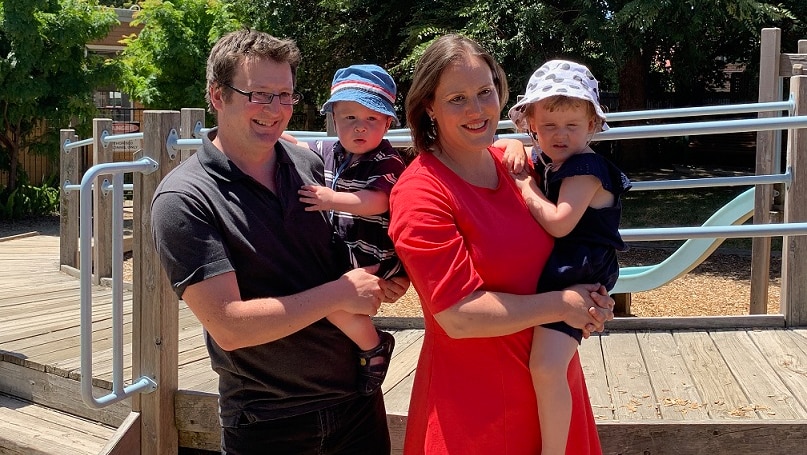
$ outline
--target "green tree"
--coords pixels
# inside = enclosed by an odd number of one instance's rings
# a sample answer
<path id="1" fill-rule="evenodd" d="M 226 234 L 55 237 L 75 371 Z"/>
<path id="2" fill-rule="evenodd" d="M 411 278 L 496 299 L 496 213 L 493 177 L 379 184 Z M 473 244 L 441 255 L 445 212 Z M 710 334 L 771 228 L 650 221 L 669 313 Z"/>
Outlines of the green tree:
<path id="1" fill-rule="evenodd" d="M 221 35 L 238 28 L 240 24 L 232 18 L 227 4 L 219 0 L 145 0 L 140 4 L 141 8 L 134 16 L 133 25 L 144 25 L 139 35 L 127 37 L 123 41 L 127 47 L 122 53 L 123 77 L 123 89 L 144 106 L 151 109 L 178 109 L 186 107 L 206 107 L 205 99 L 206 79 L 205 70 L 207 57 L 213 45 Z"/>
<path id="2" fill-rule="evenodd" d="M 27 149 L 35 153 L 47 153 L 53 156 L 58 155 L 58 129 L 67 126 L 75 119 L 80 123 L 74 126 L 81 127 L 81 121 L 91 118 L 95 111 L 92 94 L 95 87 L 112 82 L 116 74 L 115 64 L 86 52 L 86 43 L 106 36 L 117 20 L 114 11 L 108 8 L 98 8 L 96 0 L 0 0 L 0 168 L 9 171 L 9 183 L 4 191 L 6 196 L 15 190 L 25 176 L 18 164 L 21 151 Z M 35 134 L 37 127 L 48 127 L 45 135 Z"/>
<path id="3" fill-rule="evenodd" d="M 338 68 L 358 63 L 374 63 L 384 67 L 399 81 L 400 74 L 396 74 L 391 68 L 401 60 L 401 47 L 402 33 L 412 9 L 409 2 L 380 2 L 373 0 L 231 0 L 235 16 L 247 26 L 279 37 L 293 39 L 302 52 L 303 60 L 297 74 L 297 90 L 304 95 L 303 108 L 307 116 L 303 128 L 320 129 L 324 128 L 324 118 L 318 114 L 318 109 L 327 99 L 333 75 Z M 399 94 L 405 92 L 399 85 Z"/>
<path id="4" fill-rule="evenodd" d="M 720 0 L 676 0 L 661 2 L 654 0 L 613 0 L 604 2 L 580 1 L 580 24 L 599 24 L 577 29 L 588 41 L 600 43 L 602 50 L 611 61 L 617 77 L 620 111 L 640 110 L 647 109 L 647 99 L 666 97 L 676 106 L 701 105 L 706 93 L 724 84 L 725 66 L 730 63 L 748 63 L 758 59 L 760 29 L 784 19 L 793 18 L 791 12 L 777 3 L 742 0 L 727 3 Z M 621 142 L 621 166 L 626 169 L 649 166 L 648 142 L 642 139 Z"/>

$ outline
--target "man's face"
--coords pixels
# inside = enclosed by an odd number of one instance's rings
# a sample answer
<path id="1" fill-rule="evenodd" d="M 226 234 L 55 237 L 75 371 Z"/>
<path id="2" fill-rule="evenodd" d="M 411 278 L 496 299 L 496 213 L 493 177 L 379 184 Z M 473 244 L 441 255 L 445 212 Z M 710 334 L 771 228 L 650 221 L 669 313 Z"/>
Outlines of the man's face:
<path id="1" fill-rule="evenodd" d="M 275 97 L 270 104 L 259 104 L 250 102 L 249 97 L 221 85 L 211 88 L 211 102 L 217 113 L 219 129 L 218 136 L 225 148 L 238 147 L 236 153 L 243 154 L 259 153 L 268 149 L 272 149 L 283 131 L 287 128 L 293 112 L 293 106 L 280 104 L 279 97 Z M 293 93 L 294 87 L 290 65 L 286 62 L 282 63 L 267 59 L 245 58 L 237 69 L 230 85 L 243 92 L 264 92 L 276 94 Z"/>

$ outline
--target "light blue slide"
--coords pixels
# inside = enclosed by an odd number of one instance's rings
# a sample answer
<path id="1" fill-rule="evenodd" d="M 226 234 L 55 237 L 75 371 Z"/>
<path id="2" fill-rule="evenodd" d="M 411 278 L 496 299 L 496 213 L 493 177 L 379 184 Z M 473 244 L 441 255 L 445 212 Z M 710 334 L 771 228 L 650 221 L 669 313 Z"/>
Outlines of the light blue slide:
<path id="1" fill-rule="evenodd" d="M 649 266 L 620 267 L 620 275 L 611 293 L 629 293 L 645 291 L 657 288 L 689 272 L 706 259 L 725 239 L 721 238 L 701 238 L 688 240 L 677 249 L 673 254 L 663 261 L 657 264 Z M 703 226 L 725 226 L 742 224 L 753 216 L 754 206 L 754 187 L 741 194 L 714 213 L 708 220 L 704 222 Z"/>

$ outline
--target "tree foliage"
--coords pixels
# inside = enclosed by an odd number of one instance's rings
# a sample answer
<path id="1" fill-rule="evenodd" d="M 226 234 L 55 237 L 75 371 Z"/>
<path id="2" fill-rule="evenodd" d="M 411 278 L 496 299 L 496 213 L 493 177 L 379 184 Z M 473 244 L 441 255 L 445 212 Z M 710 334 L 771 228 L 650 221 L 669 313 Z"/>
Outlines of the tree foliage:
<path id="1" fill-rule="evenodd" d="M 141 9 L 134 15 L 132 25 L 144 25 L 138 36 L 127 37 L 123 41 L 127 46 L 122 54 L 123 74 L 122 81 L 124 90 L 149 109 L 179 109 L 185 107 L 205 107 L 205 92 L 206 84 L 205 67 L 208 54 L 213 45 L 223 33 L 239 28 L 240 24 L 233 19 L 226 4 L 218 0 L 145 0 L 140 5 Z"/>
<path id="2" fill-rule="evenodd" d="M 18 165 L 20 152 L 26 148 L 35 153 L 48 153 L 54 156 L 58 153 L 58 129 L 73 124 L 80 129 L 83 120 L 91 119 L 95 111 L 92 94 L 95 88 L 112 82 L 117 74 L 115 65 L 101 57 L 86 53 L 85 43 L 105 37 L 117 21 L 114 11 L 108 8 L 99 8 L 94 0 L 33 0 L 19 1 L 2 0 L 0 6 L 0 167 L 9 172 L 9 185 L 4 189 L 5 194 L 11 193 L 25 177 Z M 46 128 L 44 134 L 38 133 L 42 128 Z"/>
<path id="3" fill-rule="evenodd" d="M 765 1 L 751 0 L 664 0 L 548 0 L 539 2 L 463 0 L 412 0 L 405 2 L 378 2 L 374 0 L 221 0 L 228 19 L 280 37 L 294 38 L 303 53 L 303 62 L 298 73 L 297 89 L 305 95 L 305 112 L 321 120 L 315 113 L 329 95 L 330 82 L 335 69 L 355 63 L 376 63 L 388 69 L 399 85 L 398 111 L 403 120 L 402 106 L 416 61 L 431 41 L 448 32 L 463 34 L 477 40 L 499 60 L 509 77 L 512 104 L 535 68 L 550 58 L 568 58 L 584 62 L 599 77 L 602 91 L 619 93 L 618 110 L 647 109 L 648 99 L 663 99 L 672 106 L 701 105 L 709 91 L 725 86 L 727 64 L 748 65 L 748 73 L 757 73 L 760 28 L 774 26 L 783 27 L 783 41 L 806 37 L 807 4 L 802 0 Z M 187 14 L 204 1 L 177 0 L 172 3 L 148 0 L 141 5 L 168 10 L 152 17 L 142 16 L 142 23 L 161 22 L 163 38 L 141 34 L 142 44 L 153 50 L 126 65 L 140 72 L 135 97 L 148 104 L 169 90 L 157 82 L 162 78 L 182 82 L 171 91 L 178 96 L 170 102 L 172 108 L 191 105 L 190 91 L 199 93 L 192 80 L 203 81 L 203 55 L 181 56 L 178 52 L 203 48 L 188 42 L 204 35 L 212 42 L 216 34 L 207 32 L 211 26 L 183 19 L 185 28 L 180 23 L 179 12 Z M 170 33 L 179 44 L 171 51 L 162 43 Z M 181 66 L 184 74 L 167 76 L 171 66 Z M 209 1 L 208 9 L 217 8 L 218 2 Z M 321 124 L 306 124 L 306 128 L 321 128 Z"/>

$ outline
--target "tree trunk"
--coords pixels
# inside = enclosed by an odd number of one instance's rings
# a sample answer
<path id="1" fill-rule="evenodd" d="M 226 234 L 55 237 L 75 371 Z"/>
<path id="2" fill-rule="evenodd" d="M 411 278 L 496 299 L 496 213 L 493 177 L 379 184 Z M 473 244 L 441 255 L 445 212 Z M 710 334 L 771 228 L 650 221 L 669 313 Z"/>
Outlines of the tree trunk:
<path id="1" fill-rule="evenodd" d="M 646 75 L 648 68 L 644 63 L 644 59 L 640 49 L 630 50 L 619 72 L 619 111 L 626 111 L 645 110 L 647 101 L 646 94 Z M 649 156 L 645 139 L 620 140 L 617 163 L 621 168 L 626 170 L 644 168 L 649 162 Z M 644 122 L 623 122 L 623 126 L 642 124 Z"/>
<path id="2" fill-rule="evenodd" d="M 9 168 L 8 186 L 7 189 L 9 195 L 17 188 L 17 172 L 19 160 L 19 142 L 13 141 L 9 150 L 10 155 L 9 160 L 10 165 Z"/>
<path id="3" fill-rule="evenodd" d="M 19 133 L 7 124 L 5 129 L 4 134 L 0 135 L 0 141 L 8 156 L 9 170 L 8 184 L 3 190 L 3 194 L 8 195 L 17 187 L 17 173 L 19 158 Z"/>

